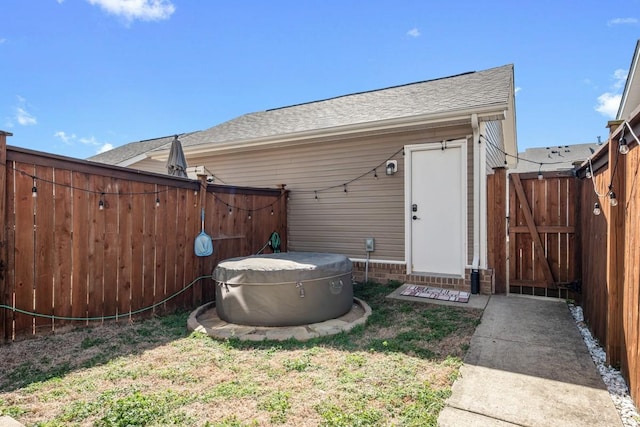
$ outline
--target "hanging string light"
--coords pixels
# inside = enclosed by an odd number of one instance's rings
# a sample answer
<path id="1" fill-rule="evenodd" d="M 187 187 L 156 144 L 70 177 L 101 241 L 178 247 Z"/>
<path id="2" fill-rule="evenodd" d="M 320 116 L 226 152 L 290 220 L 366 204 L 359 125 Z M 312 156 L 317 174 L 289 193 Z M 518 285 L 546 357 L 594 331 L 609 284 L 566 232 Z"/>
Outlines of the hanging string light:
<path id="1" fill-rule="evenodd" d="M 160 201 L 159 197 L 157 197 L 155 203 L 156 207 L 159 207 L 160 205 Z"/>
<path id="2" fill-rule="evenodd" d="M 619 144 L 618 148 L 619 153 L 624 155 L 628 154 L 630 150 L 629 149 L 626 139 L 624 136 L 624 125 L 623 123 L 621 136 L 619 139 Z"/>
<path id="3" fill-rule="evenodd" d="M 608 192 L 610 206 L 614 207 L 618 205 L 618 202 L 616 198 L 615 191 L 614 193 L 613 188 L 611 184 L 609 187 L 609 194 Z"/>
<path id="4" fill-rule="evenodd" d="M 101 193 L 100 198 L 98 204 L 98 208 L 100 211 L 104 210 L 105 206 L 105 203 L 103 199 L 104 195 L 104 193 Z"/>
<path id="5" fill-rule="evenodd" d="M 601 214 L 601 210 L 600 206 L 598 202 L 596 202 L 594 203 L 593 214 L 597 216 Z"/>
<path id="6" fill-rule="evenodd" d="M 539 169 L 537 177 L 538 180 L 543 180 L 542 167 L 543 166 L 541 162 L 540 164 Z"/>
<path id="7" fill-rule="evenodd" d="M 374 177 L 377 181 L 378 180 L 377 169 L 374 168 L 373 170 L 374 174 Z"/>
<path id="8" fill-rule="evenodd" d="M 32 195 L 33 198 L 35 198 L 37 197 L 37 192 L 36 181 L 35 177 L 33 177 Z"/>

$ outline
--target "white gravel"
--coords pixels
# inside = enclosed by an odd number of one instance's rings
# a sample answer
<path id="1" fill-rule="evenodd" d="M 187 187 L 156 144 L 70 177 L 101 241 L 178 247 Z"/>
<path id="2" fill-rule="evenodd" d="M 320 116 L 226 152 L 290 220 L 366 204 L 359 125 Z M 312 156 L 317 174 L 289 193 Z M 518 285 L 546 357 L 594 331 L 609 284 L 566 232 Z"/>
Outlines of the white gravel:
<path id="1" fill-rule="evenodd" d="M 592 336 L 584 321 L 583 313 L 581 307 L 569 304 L 570 310 L 598 371 L 607 387 L 612 400 L 619 413 L 625 427 L 640 427 L 640 416 L 633 401 L 630 396 L 628 387 L 620 371 L 606 364 L 606 353 L 599 345 L 597 340 Z"/>

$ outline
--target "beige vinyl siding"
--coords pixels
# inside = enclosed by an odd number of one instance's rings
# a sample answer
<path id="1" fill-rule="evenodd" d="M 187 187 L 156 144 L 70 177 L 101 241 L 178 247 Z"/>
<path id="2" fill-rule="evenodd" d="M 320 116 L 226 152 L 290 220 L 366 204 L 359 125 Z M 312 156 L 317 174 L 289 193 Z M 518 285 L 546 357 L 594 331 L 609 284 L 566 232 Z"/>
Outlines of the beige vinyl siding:
<path id="1" fill-rule="evenodd" d="M 504 145 L 502 127 L 502 121 L 490 121 L 488 122 L 483 122 L 483 128 L 482 133 L 484 136 L 482 143 L 486 144 L 487 156 L 486 154 L 487 170 L 488 174 L 495 168 L 505 166 L 506 157 L 504 153 Z"/>
<path id="2" fill-rule="evenodd" d="M 431 142 L 439 144 L 442 140 L 465 138 L 471 131 L 469 125 L 390 134 L 372 137 L 358 137 L 337 141 L 324 141 L 284 147 L 275 147 L 207 155 L 203 157 L 187 157 L 190 166 L 204 166 L 220 179 L 216 182 L 232 185 L 274 188 L 283 183 L 290 190 L 288 232 L 290 250 L 331 252 L 340 253 L 355 258 L 365 258 L 364 238 L 375 237 L 375 251 L 370 255 L 375 260 L 404 261 L 404 159 L 401 151 L 394 157 L 398 162 L 398 173 L 386 177 L 383 162 L 406 145 Z M 342 184 L 366 173 L 364 177 L 348 185 L 346 194 Z M 336 189 L 319 191 L 317 201 L 314 191 L 337 185 Z M 272 230 L 264 230 L 265 242 Z M 373 170 L 377 165 L 378 180 L 374 178 Z M 441 208 L 434 199 L 433 209 Z"/>

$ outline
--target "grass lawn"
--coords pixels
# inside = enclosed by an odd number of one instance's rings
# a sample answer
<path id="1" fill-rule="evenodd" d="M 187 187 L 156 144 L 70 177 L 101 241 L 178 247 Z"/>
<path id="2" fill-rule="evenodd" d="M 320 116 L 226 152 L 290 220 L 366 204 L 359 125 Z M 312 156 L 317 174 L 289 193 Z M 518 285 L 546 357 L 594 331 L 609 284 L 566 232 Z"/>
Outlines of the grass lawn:
<path id="1" fill-rule="evenodd" d="M 29 426 L 63 426 L 84 425 L 107 426 L 169 425 L 192 426 L 357 426 L 390 425 L 435 426 L 481 314 L 480 310 L 384 299 L 400 283 L 370 283 L 354 285 L 355 294 L 370 305 L 373 312 L 366 325 L 349 332 L 301 343 L 296 341 L 251 343 L 234 340 L 219 341 L 201 334 L 186 332 L 187 312 L 129 324 L 113 323 L 0 346 L 0 414 L 9 415 Z"/>

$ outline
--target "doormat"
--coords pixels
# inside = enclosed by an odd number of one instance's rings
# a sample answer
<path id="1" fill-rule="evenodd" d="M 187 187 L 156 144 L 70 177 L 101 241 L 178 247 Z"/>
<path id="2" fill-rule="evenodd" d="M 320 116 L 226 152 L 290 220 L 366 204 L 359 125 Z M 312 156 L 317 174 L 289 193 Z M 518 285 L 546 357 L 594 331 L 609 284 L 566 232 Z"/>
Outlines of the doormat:
<path id="1" fill-rule="evenodd" d="M 445 301 L 465 303 L 469 302 L 470 293 L 463 291 L 444 289 L 425 286 L 409 285 L 399 295 L 425 298 Z"/>

